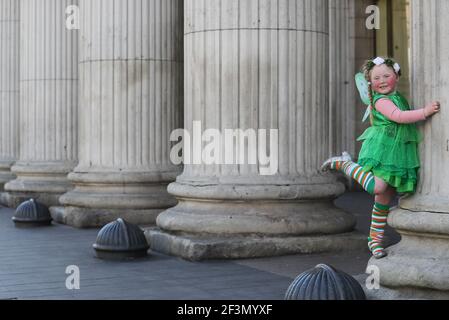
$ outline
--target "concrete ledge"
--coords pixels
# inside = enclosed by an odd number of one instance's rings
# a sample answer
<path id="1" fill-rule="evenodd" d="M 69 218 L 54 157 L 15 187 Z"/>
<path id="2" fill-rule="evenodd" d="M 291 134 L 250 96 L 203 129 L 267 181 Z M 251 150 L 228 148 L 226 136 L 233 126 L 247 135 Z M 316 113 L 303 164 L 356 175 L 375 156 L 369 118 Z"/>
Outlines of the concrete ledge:
<path id="1" fill-rule="evenodd" d="M 94 209 L 74 207 L 62 207 L 51 207 L 50 210 L 53 220 L 58 223 L 72 226 L 78 228 L 98 228 L 102 227 L 108 223 L 114 221 L 119 218 L 122 218 L 131 223 L 141 225 L 155 225 L 156 217 L 163 209 L 129 210 L 131 209 Z"/>
<path id="2" fill-rule="evenodd" d="M 275 237 L 275 236 L 268 237 L 253 235 L 231 237 L 206 235 L 199 236 L 170 234 L 162 231 L 158 228 L 145 228 L 145 234 L 152 250 L 167 254 L 181 257 L 185 259 L 195 261 L 209 259 L 232 259 L 276 256 L 303 253 L 305 254 L 347 250 L 355 250 L 367 248 L 366 236 L 358 232 L 354 232 L 332 235 L 302 236 Z"/>

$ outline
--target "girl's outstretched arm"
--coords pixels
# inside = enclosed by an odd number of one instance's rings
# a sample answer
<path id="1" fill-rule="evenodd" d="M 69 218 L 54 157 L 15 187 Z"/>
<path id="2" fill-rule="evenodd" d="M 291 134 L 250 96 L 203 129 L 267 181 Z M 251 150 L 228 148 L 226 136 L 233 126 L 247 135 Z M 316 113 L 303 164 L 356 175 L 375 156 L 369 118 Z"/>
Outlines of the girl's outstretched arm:
<path id="1" fill-rule="evenodd" d="M 381 99 L 376 102 L 375 106 L 376 110 L 381 113 L 390 120 L 399 123 L 403 124 L 412 123 L 425 120 L 426 118 L 426 112 L 425 108 L 415 110 L 405 111 L 400 110 L 391 100 L 384 98 L 386 99 Z"/>

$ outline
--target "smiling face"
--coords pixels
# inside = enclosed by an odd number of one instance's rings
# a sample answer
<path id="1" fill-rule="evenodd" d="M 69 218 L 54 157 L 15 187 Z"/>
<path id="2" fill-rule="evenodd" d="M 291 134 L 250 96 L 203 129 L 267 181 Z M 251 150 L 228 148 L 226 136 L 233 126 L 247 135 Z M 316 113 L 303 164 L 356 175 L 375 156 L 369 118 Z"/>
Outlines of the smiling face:
<path id="1" fill-rule="evenodd" d="M 396 90 L 396 86 L 399 80 L 399 76 L 395 72 L 393 69 L 384 64 L 373 67 L 371 71 L 370 77 L 371 81 L 372 89 L 377 92 L 381 94 L 390 94 Z"/>

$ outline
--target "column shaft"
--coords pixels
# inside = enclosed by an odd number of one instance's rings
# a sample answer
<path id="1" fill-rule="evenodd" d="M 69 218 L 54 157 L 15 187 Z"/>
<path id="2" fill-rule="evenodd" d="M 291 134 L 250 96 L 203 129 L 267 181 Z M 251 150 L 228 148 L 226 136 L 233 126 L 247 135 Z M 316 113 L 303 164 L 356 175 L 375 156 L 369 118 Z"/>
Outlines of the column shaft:
<path id="1" fill-rule="evenodd" d="M 354 18 L 355 12 L 355 0 L 329 0 L 330 9 L 329 16 L 329 36 L 330 42 L 329 51 L 330 83 L 329 92 L 330 112 L 329 116 L 330 134 L 330 155 L 339 155 L 345 150 L 355 157 L 356 145 L 356 123 L 362 119 L 356 119 L 356 89 L 354 80 L 354 76 L 356 72 L 355 65 L 355 38 L 354 40 L 355 26 Z"/>

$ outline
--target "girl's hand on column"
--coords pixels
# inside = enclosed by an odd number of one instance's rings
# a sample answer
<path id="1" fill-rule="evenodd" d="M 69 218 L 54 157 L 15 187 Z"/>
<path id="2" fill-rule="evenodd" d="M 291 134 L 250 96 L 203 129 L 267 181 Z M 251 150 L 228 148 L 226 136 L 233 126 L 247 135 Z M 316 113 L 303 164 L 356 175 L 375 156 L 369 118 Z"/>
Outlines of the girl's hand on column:
<path id="1" fill-rule="evenodd" d="M 440 102 L 436 101 L 433 102 L 427 105 L 424 109 L 424 114 L 427 119 L 429 117 L 440 111 Z"/>

